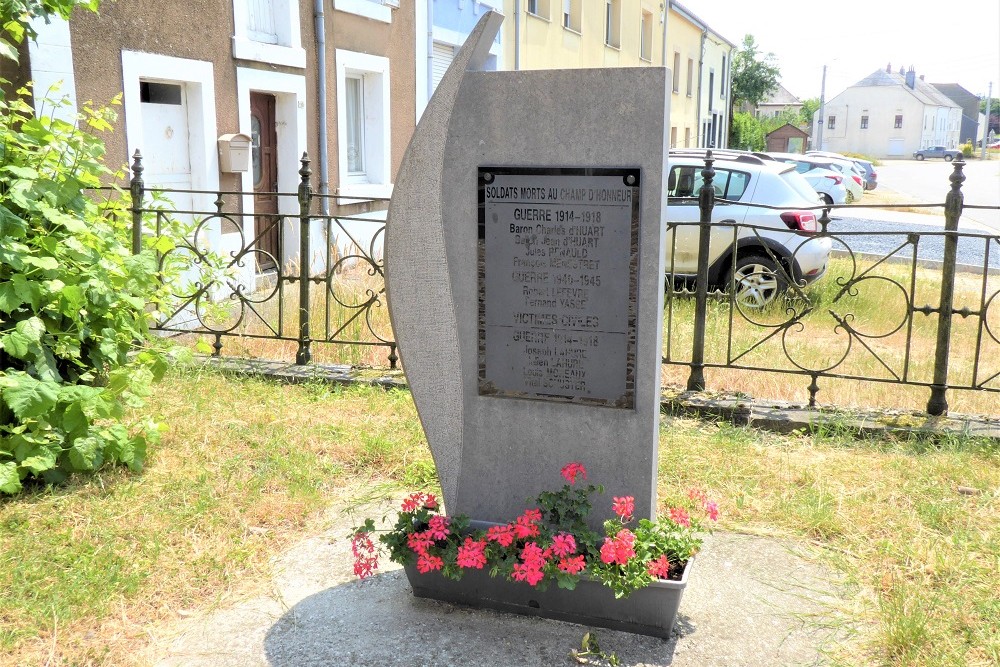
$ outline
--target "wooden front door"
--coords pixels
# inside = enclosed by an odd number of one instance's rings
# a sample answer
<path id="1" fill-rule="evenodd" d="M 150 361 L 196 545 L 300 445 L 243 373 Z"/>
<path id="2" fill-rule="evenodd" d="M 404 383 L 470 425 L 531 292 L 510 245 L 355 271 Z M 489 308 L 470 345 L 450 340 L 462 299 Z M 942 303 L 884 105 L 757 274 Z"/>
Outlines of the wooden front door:
<path id="1" fill-rule="evenodd" d="M 254 210 L 255 214 L 254 235 L 257 240 L 256 247 L 268 254 L 255 253 L 258 272 L 276 269 L 276 263 L 281 261 L 280 232 L 281 225 L 278 216 L 278 203 L 277 190 L 278 176 L 275 116 L 275 96 L 251 91 L 250 99 L 254 192 Z"/>

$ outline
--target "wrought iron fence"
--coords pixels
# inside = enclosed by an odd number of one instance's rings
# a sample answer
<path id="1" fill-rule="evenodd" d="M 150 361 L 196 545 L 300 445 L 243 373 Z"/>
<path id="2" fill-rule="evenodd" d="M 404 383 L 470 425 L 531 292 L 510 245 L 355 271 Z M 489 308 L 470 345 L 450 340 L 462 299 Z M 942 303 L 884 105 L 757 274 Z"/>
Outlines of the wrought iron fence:
<path id="1" fill-rule="evenodd" d="M 683 228 L 697 228 L 698 260 L 696 276 L 668 273 L 665 315 L 665 346 L 663 363 L 690 366 L 687 389 L 705 390 L 705 368 L 721 368 L 791 374 L 808 378 L 809 405 L 815 405 L 821 379 L 863 380 L 926 387 L 931 391 L 926 410 L 931 415 L 942 415 L 948 410 L 947 389 L 1000 391 L 1000 270 L 1000 235 L 958 230 L 963 207 L 964 160 L 956 159 L 944 208 L 946 225 L 939 231 L 878 230 L 837 232 L 830 217 L 830 208 L 817 206 L 818 232 L 786 231 L 784 243 L 767 242 L 775 236 L 775 228 L 720 220 L 715 210 L 714 159 L 709 151 L 701 174 L 704 184 L 698 195 L 699 223 L 667 223 L 675 240 Z M 841 271 L 808 289 L 797 260 L 825 244 L 840 248 Z M 897 239 L 889 253 L 871 258 L 856 251 L 860 238 L 875 236 Z M 731 235 L 714 270 L 725 279 L 710 278 L 710 241 L 721 232 Z M 918 255 L 922 243 L 939 240 L 943 250 L 940 262 L 927 262 Z M 959 245 L 976 260 L 962 267 L 964 290 L 956 291 Z M 740 272 L 749 255 L 760 259 L 752 270 Z M 683 320 L 693 327 L 687 337 L 676 334 Z M 956 317 L 970 322 L 956 332 Z M 714 330 L 711 346 L 705 341 L 708 330 Z M 761 299 L 761 289 L 770 289 L 769 299 Z M 684 309 L 693 297 L 693 315 Z M 668 253 L 677 253 L 677 243 L 668 246 Z"/>
<path id="2" fill-rule="evenodd" d="M 1000 390 L 1000 236 L 958 230 L 963 204 L 964 161 L 956 160 L 944 209 L 947 224 L 939 231 L 878 230 L 838 231 L 827 207 L 817 207 L 817 232 L 788 231 L 783 243 L 773 243 L 775 227 L 734 222 L 717 214 L 713 159 L 708 152 L 701 175 L 705 184 L 698 196 L 699 222 L 667 222 L 668 244 L 663 365 L 689 367 L 688 389 L 705 389 L 705 368 L 786 374 L 807 379 L 810 405 L 825 380 L 858 380 L 924 387 L 931 391 L 926 411 L 935 416 L 948 410 L 947 389 Z M 387 200 L 324 197 L 311 191 L 309 157 L 302 158 L 297 194 L 271 193 L 296 212 L 248 215 L 237 201 L 252 193 L 187 191 L 145 188 L 141 156 L 136 152 L 131 183 L 134 247 L 138 252 L 144 233 L 172 231 L 177 243 L 161 255 L 161 265 L 181 259 L 187 270 L 167 303 L 157 304 L 156 330 L 177 335 L 196 335 L 210 339 L 213 354 L 273 358 L 292 351 L 267 349 L 268 340 L 293 346 L 296 364 L 325 361 L 397 367 L 396 345 L 388 323 L 381 246 Z M 798 260 L 823 242 L 834 249 L 827 275 L 810 286 Z M 676 260 L 684 233 L 697 243 L 697 269 L 683 274 Z M 191 194 L 214 200 L 214 210 L 177 208 L 161 200 Z M 856 250 L 862 239 L 878 235 L 891 249 L 874 257 Z M 941 246 L 942 260 L 928 265 L 919 252 L 932 243 Z M 976 267 L 958 267 L 958 248 L 981 258 Z M 358 350 L 382 351 L 378 356 L 358 354 Z M 728 251 L 711 252 L 717 242 Z M 958 268 L 964 271 L 956 291 Z"/>
<path id="3" fill-rule="evenodd" d="M 397 367 L 398 357 L 388 322 L 381 246 L 388 200 L 318 195 L 311 190 L 309 158 L 302 156 L 298 193 L 255 193 L 148 188 L 144 185 L 141 153 L 135 151 L 131 189 L 134 253 L 140 250 L 144 233 L 173 238 L 173 247 L 164 247 L 159 259 L 162 269 L 172 263 L 181 276 L 166 302 L 156 304 L 153 331 L 208 338 L 215 356 L 221 355 L 226 344 L 237 345 L 236 355 L 273 358 L 289 350 L 268 348 L 267 341 L 293 346 L 296 364 L 308 364 L 318 352 L 321 361 Z M 294 209 L 295 213 L 244 214 L 241 199 L 255 195 L 279 198 L 279 208 Z M 170 199 L 188 200 L 192 197 L 214 198 L 214 210 L 178 208 Z M 383 350 L 384 357 L 363 352 Z M 324 211 L 334 207 L 336 215 Z"/>

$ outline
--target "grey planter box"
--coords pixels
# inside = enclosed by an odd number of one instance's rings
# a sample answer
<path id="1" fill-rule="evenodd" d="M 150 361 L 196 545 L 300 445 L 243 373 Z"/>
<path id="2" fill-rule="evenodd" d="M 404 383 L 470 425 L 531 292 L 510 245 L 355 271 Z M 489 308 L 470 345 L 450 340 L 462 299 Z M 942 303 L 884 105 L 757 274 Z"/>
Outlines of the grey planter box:
<path id="1" fill-rule="evenodd" d="M 565 621 L 593 627 L 599 627 L 669 639 L 694 559 L 687 563 L 680 581 L 657 581 L 625 598 L 615 599 L 613 590 L 597 581 L 582 579 L 572 591 L 559 588 L 553 583 L 543 592 L 524 583 L 507 581 L 501 577 L 491 578 L 487 570 L 468 570 L 459 581 L 445 578 L 436 572 L 421 575 L 413 564 L 403 567 L 415 597 L 432 599 L 477 608 L 482 608 Z"/>

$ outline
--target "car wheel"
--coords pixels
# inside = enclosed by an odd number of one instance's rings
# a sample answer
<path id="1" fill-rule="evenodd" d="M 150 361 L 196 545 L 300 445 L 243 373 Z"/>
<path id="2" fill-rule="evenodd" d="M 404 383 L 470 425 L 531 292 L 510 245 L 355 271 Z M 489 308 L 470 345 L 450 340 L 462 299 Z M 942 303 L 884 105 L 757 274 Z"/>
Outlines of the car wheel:
<path id="1" fill-rule="evenodd" d="M 755 255 L 749 255 L 738 258 L 734 267 L 729 270 L 726 281 L 727 288 L 735 283 L 735 291 L 734 298 L 739 307 L 744 309 L 755 310 L 763 308 L 774 301 L 776 297 L 784 291 L 785 287 L 784 281 L 778 268 L 772 259 Z"/>
<path id="2" fill-rule="evenodd" d="M 924 156 L 921 154 L 917 154 L 916 156 L 916 160 L 921 161 L 925 160 L 924 159 Z"/>
<path id="3" fill-rule="evenodd" d="M 832 206 L 834 202 L 832 198 L 829 194 L 824 193 L 821 195 L 825 203 Z"/>
<path id="4" fill-rule="evenodd" d="M 949 162 L 952 161 L 954 156 L 946 154 L 944 157 L 944 160 Z"/>

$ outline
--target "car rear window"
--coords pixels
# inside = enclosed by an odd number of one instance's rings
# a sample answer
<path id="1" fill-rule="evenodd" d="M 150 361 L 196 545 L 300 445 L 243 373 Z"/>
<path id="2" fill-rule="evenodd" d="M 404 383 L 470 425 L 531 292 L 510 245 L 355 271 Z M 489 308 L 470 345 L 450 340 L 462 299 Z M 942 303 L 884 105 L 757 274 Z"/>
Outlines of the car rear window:
<path id="1" fill-rule="evenodd" d="M 818 193 L 810 187 L 808 182 L 795 171 L 789 170 L 780 175 L 782 179 L 788 184 L 790 188 L 800 195 L 808 202 L 817 202 L 819 198 Z"/>

